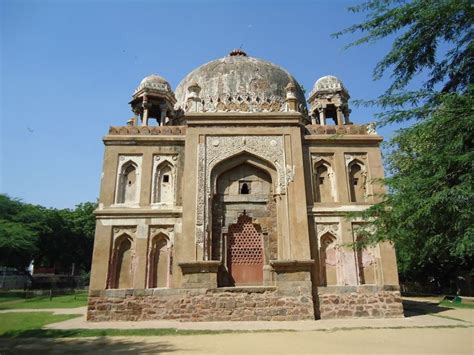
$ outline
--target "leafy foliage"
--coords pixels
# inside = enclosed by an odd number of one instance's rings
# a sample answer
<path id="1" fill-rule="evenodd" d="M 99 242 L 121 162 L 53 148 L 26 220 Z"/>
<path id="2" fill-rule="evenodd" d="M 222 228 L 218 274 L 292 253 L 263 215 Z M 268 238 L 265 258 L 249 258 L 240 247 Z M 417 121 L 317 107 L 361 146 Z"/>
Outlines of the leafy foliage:
<path id="1" fill-rule="evenodd" d="M 451 94 L 443 96 L 443 102 L 431 118 L 418 123 L 407 129 L 401 130 L 391 142 L 391 153 L 387 159 L 391 175 L 384 181 L 390 187 L 390 193 L 382 197 L 382 201 L 365 212 L 365 218 L 375 218 L 373 223 L 377 226 L 375 234 L 368 235 L 369 240 L 378 241 L 387 239 L 395 241 L 399 258 L 400 272 L 412 280 L 422 280 L 435 274 L 442 284 L 448 284 L 451 276 L 470 269 L 474 263 L 474 152 L 473 147 L 474 129 L 473 94 L 469 92 L 465 95 Z"/>
<path id="2" fill-rule="evenodd" d="M 391 83 L 386 92 L 376 99 L 359 103 L 379 106 L 381 111 L 377 116 L 380 125 L 406 121 L 413 123 L 410 127 L 400 130 L 389 143 L 386 161 L 390 176 L 384 181 L 389 189 L 388 193 L 379 197 L 381 202 L 362 213 L 365 218 L 372 221 L 377 228 L 367 228 L 362 243 L 373 243 L 384 240 L 395 242 L 402 277 L 418 281 L 436 280 L 441 285 L 448 285 L 455 276 L 472 271 L 474 259 L 474 153 L 473 149 L 474 127 L 474 109 L 472 77 L 474 46 L 474 33 L 473 28 L 474 10 L 468 0 L 371 0 L 360 5 L 350 8 L 350 11 L 366 13 L 366 21 L 352 26 L 333 35 L 337 37 L 345 34 L 362 33 L 362 37 L 349 44 L 348 47 L 376 41 L 389 37 L 394 39 L 390 50 L 375 67 L 373 74 L 375 81 L 390 73 Z M 418 74 L 425 78 L 416 90 L 408 91 L 407 87 Z"/>
<path id="3" fill-rule="evenodd" d="M 40 206 L 27 204 L 2 194 L 0 198 L 0 264 L 24 270 L 34 258 L 36 266 L 48 266 L 61 265 L 69 267 L 73 262 L 79 268 L 86 271 L 90 269 L 95 223 L 93 212 L 96 207 L 95 203 L 88 202 L 78 205 L 74 210 L 64 209 L 50 209 Z"/>
<path id="4" fill-rule="evenodd" d="M 24 268 L 30 263 L 38 249 L 36 243 L 38 234 L 35 228 L 35 223 L 28 220 L 25 216 L 25 210 L 22 203 L 17 200 L 13 200 L 4 195 L 0 195 L 0 263 L 3 265 L 13 265 L 20 268 Z"/>
<path id="5" fill-rule="evenodd" d="M 428 78 L 423 85 L 424 89 L 431 90 L 439 83 L 443 83 L 442 92 L 464 91 L 472 81 L 474 45 L 473 41 L 474 35 L 473 23 L 474 11 L 469 0 L 372 0 L 348 9 L 354 13 L 367 12 L 366 21 L 352 26 L 333 35 L 337 38 L 344 34 L 359 32 L 365 33 L 365 35 L 348 45 L 348 47 L 376 41 L 392 35 L 399 35 L 394 41 L 391 50 L 376 66 L 374 70 L 374 79 L 379 79 L 391 68 L 393 81 L 387 93 L 405 88 L 412 78 L 425 69 L 429 70 Z M 451 45 L 444 55 L 440 56 L 438 52 L 439 47 L 442 43 Z"/>

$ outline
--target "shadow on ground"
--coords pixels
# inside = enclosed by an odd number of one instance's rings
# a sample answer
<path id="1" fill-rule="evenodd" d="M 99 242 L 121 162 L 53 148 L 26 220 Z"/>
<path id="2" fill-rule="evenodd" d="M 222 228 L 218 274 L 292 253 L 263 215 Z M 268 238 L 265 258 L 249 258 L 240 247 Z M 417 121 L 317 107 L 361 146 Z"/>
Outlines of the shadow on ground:
<path id="1" fill-rule="evenodd" d="M 133 338 L 125 339 L 99 337 L 97 338 L 87 338 L 57 339 L 54 338 L 36 339 L 31 338 L 11 339 L 0 338 L 0 354 L 7 354 L 43 353 L 47 354 L 98 354 L 124 354 L 176 352 L 180 350 L 170 343 L 163 341 L 143 342 L 138 339 L 134 340 Z"/>
<path id="2" fill-rule="evenodd" d="M 434 314 L 450 310 L 450 308 L 440 306 L 436 303 L 431 302 L 427 300 L 428 301 L 418 300 L 403 300 L 403 305 L 405 317 L 410 317 L 429 314 Z"/>

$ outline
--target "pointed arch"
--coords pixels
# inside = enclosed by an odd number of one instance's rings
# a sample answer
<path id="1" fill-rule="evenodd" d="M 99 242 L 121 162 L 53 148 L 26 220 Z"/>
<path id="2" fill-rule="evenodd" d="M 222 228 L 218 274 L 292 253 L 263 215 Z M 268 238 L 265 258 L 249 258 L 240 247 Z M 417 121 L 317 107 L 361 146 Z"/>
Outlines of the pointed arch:
<path id="1" fill-rule="evenodd" d="M 314 196 L 315 202 L 322 202 L 322 203 L 335 201 L 335 186 L 333 170 L 331 165 L 327 160 L 321 159 L 314 164 Z"/>
<path id="2" fill-rule="evenodd" d="M 113 248 L 112 257 L 109 273 L 110 274 L 109 281 L 109 288 L 121 289 L 124 288 L 133 288 L 133 238 L 129 235 L 125 233 L 115 239 Z"/>
<path id="3" fill-rule="evenodd" d="M 170 286 L 171 269 L 172 251 L 172 247 L 169 239 L 167 235 L 161 232 L 153 237 L 149 245 L 148 260 L 148 281 L 147 283 L 149 288 L 168 287 Z"/>
<path id="4" fill-rule="evenodd" d="M 217 186 L 216 182 L 219 177 L 224 173 L 238 166 L 243 164 L 247 164 L 255 167 L 265 172 L 271 177 L 272 185 L 272 191 L 276 191 L 276 184 L 278 180 L 277 169 L 274 164 L 273 164 L 264 158 L 253 154 L 246 151 L 242 151 L 221 161 L 212 167 L 211 174 L 211 190 L 215 195 L 217 192 Z"/>
<path id="5" fill-rule="evenodd" d="M 351 202 L 365 202 L 367 195 L 367 175 L 366 168 L 364 163 L 358 159 L 353 159 L 348 165 L 348 176 L 350 199 Z"/>
<path id="6" fill-rule="evenodd" d="M 229 251 L 231 247 L 229 243 L 234 232 L 238 233 L 230 227 L 235 224 L 240 214 L 244 214 L 251 218 L 255 218 L 255 223 L 260 225 L 262 229 L 261 235 L 265 256 L 262 262 L 267 263 L 271 260 L 276 259 L 278 254 L 278 239 L 282 221 L 278 219 L 280 203 L 274 196 L 279 181 L 277 168 L 266 159 L 246 151 L 241 151 L 225 159 L 214 165 L 210 173 L 209 189 L 211 193 L 209 197 L 210 214 L 212 227 L 209 242 L 206 246 L 211 259 L 221 261 L 222 265 L 218 275 L 218 286 L 233 286 L 232 272 L 239 268 L 229 262 L 230 258 Z"/>
<path id="7" fill-rule="evenodd" d="M 117 194 L 116 203 L 121 204 L 131 204 L 138 203 L 139 197 L 139 180 L 140 176 L 138 164 L 134 161 L 130 159 L 121 165 L 118 178 Z"/>
<path id="8" fill-rule="evenodd" d="M 332 234 L 327 232 L 320 237 L 320 265 L 321 285 L 325 286 L 336 285 L 338 284 L 338 262 L 339 252 L 336 247 L 336 242 L 337 238 Z"/>
<path id="9" fill-rule="evenodd" d="M 159 203 L 173 205 L 175 202 L 175 196 L 176 180 L 175 167 L 169 160 L 164 160 L 157 165 L 154 171 L 153 192 L 153 198 L 152 203 Z"/>

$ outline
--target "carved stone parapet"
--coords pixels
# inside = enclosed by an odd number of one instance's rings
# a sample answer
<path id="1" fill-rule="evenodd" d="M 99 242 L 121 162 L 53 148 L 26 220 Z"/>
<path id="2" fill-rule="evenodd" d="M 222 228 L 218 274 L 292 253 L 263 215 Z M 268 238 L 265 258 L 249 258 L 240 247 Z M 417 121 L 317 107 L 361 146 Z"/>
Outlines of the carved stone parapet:
<path id="1" fill-rule="evenodd" d="M 374 134 L 373 131 L 369 131 L 367 125 L 344 125 L 340 126 L 328 125 L 321 125 L 314 124 L 306 126 L 306 135 L 333 135 L 337 134 L 360 135 L 365 135 Z"/>
<path id="2" fill-rule="evenodd" d="M 110 126 L 108 134 L 111 135 L 176 135 L 180 136 L 186 134 L 186 126 Z"/>

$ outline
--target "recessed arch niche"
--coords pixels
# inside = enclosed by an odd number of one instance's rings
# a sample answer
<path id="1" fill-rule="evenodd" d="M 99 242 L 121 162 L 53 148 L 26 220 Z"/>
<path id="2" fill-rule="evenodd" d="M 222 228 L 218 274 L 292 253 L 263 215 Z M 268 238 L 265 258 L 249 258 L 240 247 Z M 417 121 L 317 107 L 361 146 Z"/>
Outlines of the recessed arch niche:
<path id="1" fill-rule="evenodd" d="M 353 159 L 347 166 L 348 177 L 350 200 L 352 202 L 366 202 L 367 196 L 367 172 L 365 164 L 361 160 L 357 159 Z"/>
<path id="2" fill-rule="evenodd" d="M 113 246 L 112 257 L 109 273 L 109 288 L 118 289 L 129 288 L 133 288 L 133 239 L 129 234 L 123 233 L 115 239 Z"/>
<path id="3" fill-rule="evenodd" d="M 140 189 L 141 183 L 141 156 L 120 156 L 117 172 L 116 192 L 115 201 L 118 204 L 135 207 L 139 204 Z"/>
<path id="4" fill-rule="evenodd" d="M 176 187 L 176 168 L 174 164 L 167 158 L 155 156 L 154 160 L 153 175 L 152 200 L 152 204 L 175 205 Z"/>
<path id="5" fill-rule="evenodd" d="M 148 263 L 148 288 L 166 288 L 170 286 L 171 268 L 172 246 L 169 237 L 161 232 L 152 237 L 149 244 Z"/>
<path id="6" fill-rule="evenodd" d="M 235 255 L 253 254 L 260 255 L 257 249 L 262 248 L 262 263 L 261 268 L 271 260 L 277 258 L 278 249 L 277 245 L 278 233 L 278 202 L 274 199 L 275 183 L 277 179 L 277 171 L 271 163 L 250 153 L 242 152 L 216 165 L 212 171 L 211 176 L 212 202 L 211 200 L 212 232 L 209 252 L 212 259 L 221 261 L 221 265 L 218 275 L 218 286 L 230 286 L 248 284 L 261 284 L 263 280 L 257 276 L 255 279 L 242 277 L 233 273 L 241 267 L 232 267 L 236 262 Z M 249 249 L 236 252 L 230 249 L 239 247 L 239 243 Z M 249 238 L 248 242 L 242 239 Z M 262 268 L 260 275 L 264 274 Z"/>
<path id="7" fill-rule="evenodd" d="M 327 232 L 320 237 L 320 254 L 319 258 L 320 262 L 321 282 L 321 285 L 325 286 L 338 285 L 338 252 L 336 244 L 337 240 L 335 236 L 331 233 Z"/>
<path id="8" fill-rule="evenodd" d="M 334 173 L 331 165 L 326 159 L 320 159 L 314 163 L 313 170 L 314 194 L 314 198 L 315 202 L 323 203 L 330 202 L 334 202 L 336 199 L 336 191 L 334 177 Z"/>

